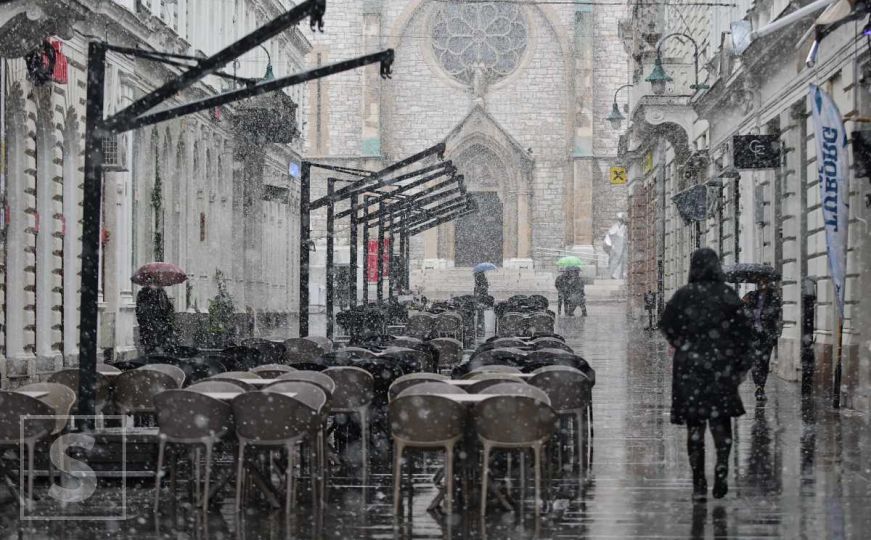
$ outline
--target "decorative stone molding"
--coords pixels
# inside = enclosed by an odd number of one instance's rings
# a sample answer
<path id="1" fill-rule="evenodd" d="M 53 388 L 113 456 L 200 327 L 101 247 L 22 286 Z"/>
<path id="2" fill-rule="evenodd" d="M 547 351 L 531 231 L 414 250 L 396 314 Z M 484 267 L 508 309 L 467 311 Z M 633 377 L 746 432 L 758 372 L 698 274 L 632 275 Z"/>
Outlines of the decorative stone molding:
<path id="1" fill-rule="evenodd" d="M 644 96 L 637 105 L 633 115 L 633 120 L 630 134 L 630 141 L 627 150 L 633 151 L 644 145 L 649 141 L 661 137 L 668 141 L 674 149 L 676 159 L 678 163 L 685 161 L 690 155 L 689 138 L 695 118 L 695 113 L 690 106 L 690 96 Z"/>

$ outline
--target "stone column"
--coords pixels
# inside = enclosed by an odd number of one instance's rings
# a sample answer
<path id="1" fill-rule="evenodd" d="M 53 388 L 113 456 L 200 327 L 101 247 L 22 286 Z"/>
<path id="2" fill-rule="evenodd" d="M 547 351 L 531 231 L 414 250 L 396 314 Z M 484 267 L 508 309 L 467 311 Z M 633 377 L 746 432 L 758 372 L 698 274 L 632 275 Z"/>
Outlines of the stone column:
<path id="1" fill-rule="evenodd" d="M 443 260 L 440 265 L 439 254 L 439 228 L 433 228 L 423 232 L 423 250 L 424 268 L 443 267 Z"/>
<path id="2" fill-rule="evenodd" d="M 593 62 L 593 18 L 592 5 L 578 5 L 575 11 L 575 83 L 574 94 L 575 102 L 573 163 L 571 169 L 567 171 L 566 192 L 568 196 L 566 204 L 567 244 L 574 251 L 594 257 L 593 218 L 592 200 L 593 186 L 593 114 L 594 93 L 592 85 L 594 67 Z"/>
<path id="3" fill-rule="evenodd" d="M 517 231 L 518 231 L 517 222 L 518 210 L 517 212 L 518 199 L 516 191 L 508 191 L 503 201 L 503 253 L 504 265 L 508 267 L 513 266 L 513 260 L 517 258 L 517 250 L 518 238 Z"/>
<path id="4" fill-rule="evenodd" d="M 44 98 L 36 100 L 39 108 L 37 124 L 36 189 L 36 209 L 38 217 L 38 227 L 36 235 L 36 295 L 35 299 L 36 309 L 36 353 L 40 363 L 50 361 L 52 354 L 52 313 L 54 277 L 53 237 L 55 220 L 53 216 L 54 176 L 56 158 L 53 131 L 51 124 L 51 98 L 42 94 Z M 50 366 L 42 365 L 38 370 L 48 370 Z"/>
<path id="5" fill-rule="evenodd" d="M 362 91 L 363 107 L 362 130 L 361 135 L 362 155 L 367 156 L 381 157 L 381 149 L 380 99 L 381 95 L 381 86 L 380 67 L 377 63 L 365 67 L 363 71 L 363 86 Z M 374 51 L 380 49 L 381 17 L 381 0 L 364 0 L 363 5 L 363 51 Z"/>
<path id="6" fill-rule="evenodd" d="M 25 351 L 25 331 L 26 319 L 25 306 L 27 302 L 25 266 L 33 264 L 33 257 L 26 232 L 34 223 L 33 216 L 26 212 L 27 207 L 31 205 L 34 197 L 25 190 L 26 176 L 24 172 L 26 168 L 25 146 L 27 139 L 24 135 L 26 125 L 23 96 L 19 84 L 15 83 L 6 95 L 7 103 L 7 143 L 6 154 L 8 219 L 9 223 L 7 228 L 5 272 L 6 276 L 5 320 L 6 356 L 9 362 L 3 375 L 4 379 L 8 377 L 25 375 L 27 362 L 32 356 Z"/>
<path id="7" fill-rule="evenodd" d="M 593 183 L 592 178 L 593 174 L 592 165 L 592 160 L 575 158 L 572 185 L 572 225 L 573 235 L 570 245 L 579 247 L 584 246 L 592 246 L 594 241 L 593 234 L 593 211 L 592 207 Z"/>
<path id="8" fill-rule="evenodd" d="M 530 223 L 530 217 L 531 207 L 530 203 L 531 195 L 529 189 L 525 189 L 518 192 L 517 199 L 517 258 L 522 259 L 531 259 L 532 233 Z"/>

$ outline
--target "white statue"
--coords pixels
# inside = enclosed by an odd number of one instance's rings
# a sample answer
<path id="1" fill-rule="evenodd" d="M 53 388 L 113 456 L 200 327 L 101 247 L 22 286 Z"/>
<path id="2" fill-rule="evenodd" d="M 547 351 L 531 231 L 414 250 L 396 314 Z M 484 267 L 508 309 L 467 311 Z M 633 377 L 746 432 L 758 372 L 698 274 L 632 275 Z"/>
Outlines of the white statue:
<path id="1" fill-rule="evenodd" d="M 626 236 L 627 231 L 626 218 L 625 214 L 621 212 L 617 214 L 617 222 L 611 226 L 604 238 L 604 247 L 605 251 L 609 256 L 609 274 L 612 279 L 625 279 L 627 271 L 627 264 L 628 244 Z"/>

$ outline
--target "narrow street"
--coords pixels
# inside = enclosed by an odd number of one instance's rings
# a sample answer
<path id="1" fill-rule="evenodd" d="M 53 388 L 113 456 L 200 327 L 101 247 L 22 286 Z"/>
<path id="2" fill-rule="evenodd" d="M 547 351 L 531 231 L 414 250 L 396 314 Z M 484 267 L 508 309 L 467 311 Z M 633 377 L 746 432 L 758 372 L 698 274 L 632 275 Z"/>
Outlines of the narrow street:
<path id="1" fill-rule="evenodd" d="M 489 509 L 485 535 L 479 527 L 476 508 L 468 508 L 449 531 L 441 516 L 426 511 L 436 492 L 430 480 L 440 461 L 427 459 L 427 467 L 415 469 L 411 517 L 394 531 L 387 453 L 374 456 L 375 468 L 369 487 L 361 488 L 359 474 L 336 474 L 330 479 L 329 500 L 324 515 L 311 507 L 305 494 L 299 497 L 303 505 L 287 523 L 281 512 L 250 505 L 237 531 L 229 490 L 220 511 L 210 513 L 208 530 L 194 527 L 189 505 L 182 503 L 156 527 L 150 511 L 152 490 L 148 486 L 128 490 L 129 520 L 120 527 L 83 522 L 64 522 L 62 531 L 73 535 L 110 532 L 118 538 L 157 538 L 169 534 L 190 538 L 391 538 L 501 538 L 756 538 L 817 539 L 868 538 L 871 533 L 870 493 L 871 434 L 860 417 L 833 413 L 827 403 L 818 402 L 803 413 L 795 385 L 771 378 L 768 403 L 756 409 L 750 385 L 745 384 L 741 392 L 748 414 L 738 419 L 730 473 L 730 492 L 725 499 L 693 505 L 683 428 L 669 424 L 670 364 L 663 339 L 627 322 L 623 304 L 592 304 L 588 318 L 560 319 L 559 329 L 598 372 L 594 395 L 594 461 L 579 497 L 576 473 L 567 472 L 551 484 L 553 511 L 544 515 L 536 532 L 529 496 L 522 521 L 512 513 Z M 54 525 L 25 524 L 20 538 L 41 538 L 61 532 Z M 18 525 L 8 506 L 3 529 L 13 531 Z M 713 460 L 709 449 L 708 474 L 712 476 Z M 299 486 L 306 492 L 306 480 Z"/>
<path id="2" fill-rule="evenodd" d="M 568 473 L 553 485 L 555 511 L 543 519 L 537 535 L 528 501 L 523 524 L 516 521 L 513 513 L 489 512 L 486 538 L 760 538 L 809 539 L 869 538 L 871 529 L 871 433 L 862 417 L 833 413 L 830 404 L 819 401 L 802 411 L 798 386 L 770 377 L 768 402 L 756 409 L 752 385 L 746 382 L 741 391 L 747 414 L 737 420 L 730 472 L 730 493 L 723 499 L 694 505 L 691 500 L 691 478 L 685 449 L 687 432 L 669 421 L 671 366 L 666 344 L 658 333 L 650 333 L 628 322 L 623 304 L 592 304 L 588 318 L 560 319 L 557 331 L 566 336 L 569 344 L 595 368 L 597 380 L 594 390 L 594 461 L 579 498 L 574 475 Z M 372 500 L 361 507 L 357 484 L 331 490 L 331 503 L 324 519 L 324 538 L 393 538 L 389 475 L 377 475 Z M 416 481 L 411 522 L 402 531 L 402 538 L 441 538 L 447 534 L 443 520 L 436 520 L 425 510 L 435 494 L 428 471 Z M 451 538 L 482 538 L 475 509 L 467 510 L 464 521 L 451 527 Z M 255 519 L 245 520 L 254 537 L 272 537 L 280 520 L 272 522 Z M 303 518 L 298 525 L 300 537 L 310 537 L 312 523 Z M 708 434 L 708 477 L 713 475 L 713 448 Z"/>

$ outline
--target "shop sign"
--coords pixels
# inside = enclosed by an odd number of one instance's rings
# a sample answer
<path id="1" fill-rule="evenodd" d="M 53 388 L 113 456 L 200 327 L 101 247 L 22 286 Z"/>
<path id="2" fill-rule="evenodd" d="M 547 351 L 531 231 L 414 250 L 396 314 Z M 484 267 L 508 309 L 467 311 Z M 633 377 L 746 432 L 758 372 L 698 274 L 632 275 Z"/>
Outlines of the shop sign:
<path id="1" fill-rule="evenodd" d="M 611 185 L 625 185 L 627 182 L 627 173 L 625 167 L 615 166 L 611 166 L 609 176 Z"/>
<path id="2" fill-rule="evenodd" d="M 735 135 L 733 139 L 733 163 L 736 169 L 766 169 L 779 167 L 781 160 L 781 143 L 778 135 Z"/>

